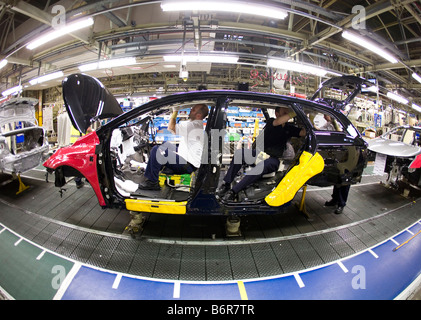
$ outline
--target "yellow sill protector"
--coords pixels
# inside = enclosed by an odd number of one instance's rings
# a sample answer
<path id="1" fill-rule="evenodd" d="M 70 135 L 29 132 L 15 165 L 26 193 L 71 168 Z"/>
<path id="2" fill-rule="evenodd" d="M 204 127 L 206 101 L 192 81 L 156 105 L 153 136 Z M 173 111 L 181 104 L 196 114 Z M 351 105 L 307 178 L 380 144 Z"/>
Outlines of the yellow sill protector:
<path id="1" fill-rule="evenodd" d="M 300 188 L 312 177 L 323 171 L 324 167 L 324 161 L 320 154 L 316 152 L 314 155 L 305 151 L 300 155 L 299 163 L 290 170 L 274 190 L 269 194 L 265 198 L 266 203 L 271 206 L 280 206 L 292 200 Z"/>
<path id="2" fill-rule="evenodd" d="M 178 202 L 172 201 L 155 201 L 147 200 L 129 199 L 125 199 L 127 210 L 141 212 L 159 213 L 168 214 L 186 214 L 186 209 L 187 201 Z"/>

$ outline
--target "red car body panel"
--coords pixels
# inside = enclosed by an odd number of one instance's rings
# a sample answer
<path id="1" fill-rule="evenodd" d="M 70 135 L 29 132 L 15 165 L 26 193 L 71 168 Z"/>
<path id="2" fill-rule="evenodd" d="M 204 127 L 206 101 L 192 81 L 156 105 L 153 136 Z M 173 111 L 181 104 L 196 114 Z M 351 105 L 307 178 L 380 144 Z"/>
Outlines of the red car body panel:
<path id="1" fill-rule="evenodd" d="M 413 161 L 410 165 L 409 168 L 414 169 L 416 169 L 421 168 L 421 154 L 419 154 Z"/>
<path id="2" fill-rule="evenodd" d="M 80 138 L 71 146 L 58 149 L 43 165 L 47 168 L 55 170 L 60 167 L 64 166 L 68 166 L 73 168 L 80 172 L 88 181 L 92 187 L 96 195 L 101 206 L 105 206 L 106 204 L 100 188 L 97 170 L 97 156 L 95 153 L 96 146 L 100 143 L 99 139 L 96 133 L 92 132 Z"/>

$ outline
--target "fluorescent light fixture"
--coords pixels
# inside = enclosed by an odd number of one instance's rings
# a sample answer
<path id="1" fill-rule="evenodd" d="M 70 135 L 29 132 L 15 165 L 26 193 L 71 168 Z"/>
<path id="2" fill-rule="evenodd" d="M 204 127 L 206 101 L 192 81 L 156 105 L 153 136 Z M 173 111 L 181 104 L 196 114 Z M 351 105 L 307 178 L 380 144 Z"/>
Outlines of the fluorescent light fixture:
<path id="1" fill-rule="evenodd" d="M 392 63 L 397 63 L 398 61 L 397 59 L 375 44 L 358 35 L 355 34 L 348 31 L 343 31 L 342 36 L 348 40 L 353 42 L 359 45 L 386 59 L 387 60 Z"/>
<path id="2" fill-rule="evenodd" d="M 237 63 L 239 58 L 238 56 L 220 55 L 165 55 L 167 56 L 163 56 L 165 62 L 181 62 L 185 63 L 189 62 L 218 63 L 224 63 L 233 64 Z"/>
<path id="3" fill-rule="evenodd" d="M 0 61 L 0 69 L 1 69 L 5 66 L 7 65 L 8 61 L 5 59 L 4 59 Z"/>
<path id="4" fill-rule="evenodd" d="M 84 72 L 99 69 L 103 69 L 122 66 L 126 66 L 136 64 L 136 58 L 134 57 L 128 57 L 124 58 L 119 58 L 115 59 L 103 60 L 97 62 L 85 64 L 78 67 L 80 71 Z"/>
<path id="5" fill-rule="evenodd" d="M 368 92 L 377 93 L 379 90 L 378 86 L 377 86 L 373 84 L 374 85 L 366 85 L 362 87 L 361 91 L 364 92 Z"/>
<path id="6" fill-rule="evenodd" d="M 183 81 L 187 81 L 188 77 L 188 72 L 187 67 L 185 63 L 182 63 L 180 66 L 180 70 L 179 77 L 183 79 Z"/>
<path id="7" fill-rule="evenodd" d="M 181 70 L 179 74 L 179 77 L 183 79 L 185 82 L 188 78 L 188 71 L 186 70 Z"/>
<path id="8" fill-rule="evenodd" d="M 308 73 L 323 77 L 324 76 L 328 73 L 328 71 L 322 68 L 309 65 L 291 61 L 287 60 L 272 59 L 268 59 L 267 64 L 268 67 L 290 70 L 292 71 L 304 73 Z"/>
<path id="9" fill-rule="evenodd" d="M 22 92 L 22 86 L 20 85 L 18 86 L 16 86 L 6 90 L 2 92 L 2 95 L 5 97 L 10 95 L 14 95 L 20 92 L 21 90 Z"/>
<path id="10" fill-rule="evenodd" d="M 387 97 L 393 100 L 403 104 L 408 104 L 409 101 L 403 97 L 399 95 L 395 94 L 391 92 L 387 92 Z"/>
<path id="11" fill-rule="evenodd" d="M 412 103 L 412 108 L 417 111 L 420 112 L 421 112 L 421 107 L 416 104 Z"/>
<path id="12" fill-rule="evenodd" d="M 58 29 L 52 31 L 40 37 L 29 43 L 26 47 L 30 50 L 32 50 L 48 42 L 58 38 L 62 36 L 76 31 L 89 26 L 93 25 L 94 22 L 92 18 L 85 19 L 80 19 L 76 21 L 69 23 L 62 27 Z"/>
<path id="13" fill-rule="evenodd" d="M 327 74 L 328 73 L 336 77 L 340 77 L 343 75 L 339 73 L 333 71 L 327 70 Z"/>
<path id="14" fill-rule="evenodd" d="M 208 0 L 204 1 L 190 0 L 169 0 L 161 2 L 161 7 L 163 11 L 211 11 L 213 12 L 218 11 L 236 13 L 248 14 L 268 17 L 275 19 L 283 19 L 287 17 L 288 13 L 284 10 L 277 7 L 265 5 L 260 3 L 253 3 L 241 1 Z"/>
<path id="15" fill-rule="evenodd" d="M 98 65 L 99 63 L 97 62 L 93 62 L 95 63 L 90 63 L 82 65 L 81 65 L 78 67 L 80 71 L 84 72 L 98 69 Z"/>
<path id="16" fill-rule="evenodd" d="M 61 77 L 65 76 L 64 75 L 62 71 L 59 71 L 49 74 L 33 79 L 29 81 L 31 85 L 39 84 L 40 83 L 55 79 Z"/>
<path id="17" fill-rule="evenodd" d="M 374 86 L 371 86 L 367 88 L 367 91 L 375 93 L 377 93 L 379 90 L 378 86 L 372 85 Z"/>
<path id="18" fill-rule="evenodd" d="M 413 74 L 412 72 L 412 77 L 416 80 L 421 83 L 421 78 L 418 74 L 414 72 Z"/>

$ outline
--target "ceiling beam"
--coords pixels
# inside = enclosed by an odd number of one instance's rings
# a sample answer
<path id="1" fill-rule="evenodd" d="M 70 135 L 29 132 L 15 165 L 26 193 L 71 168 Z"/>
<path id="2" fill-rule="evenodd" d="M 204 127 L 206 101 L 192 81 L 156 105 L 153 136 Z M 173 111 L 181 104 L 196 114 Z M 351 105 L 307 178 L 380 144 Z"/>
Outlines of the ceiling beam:
<path id="1" fill-rule="evenodd" d="M 373 72 L 377 71 L 390 70 L 398 69 L 402 69 L 404 67 L 400 64 L 386 63 L 382 64 L 381 64 L 370 66 L 368 66 L 363 68 L 359 68 L 351 70 L 351 73 Z M 417 59 L 413 60 L 403 61 L 403 63 L 409 67 L 421 67 L 421 59 Z"/>
<path id="2" fill-rule="evenodd" d="M 421 18 L 415 11 L 411 6 L 410 4 L 404 4 L 405 9 L 416 19 L 419 24 L 421 24 Z"/>
<path id="3" fill-rule="evenodd" d="M 10 9 L 16 12 L 18 12 L 29 17 L 38 21 L 46 25 L 51 26 L 54 16 L 49 13 L 38 8 L 26 2 L 22 1 L 17 1 L 16 3 L 10 6 Z M 91 32 L 87 32 L 86 30 L 81 30 L 70 34 L 70 35 L 86 44 L 90 43 Z"/>
<path id="4" fill-rule="evenodd" d="M 335 23 L 335 26 L 331 26 L 323 30 L 317 34 L 303 41 L 302 47 L 292 52 L 290 56 L 294 56 L 301 53 L 322 41 L 323 41 L 340 32 L 344 30 L 352 27 L 353 19 L 358 13 L 347 15 L 349 16 Z M 362 18 L 361 16 L 360 22 L 367 20 L 375 16 L 393 9 L 393 7 L 390 0 L 383 0 L 375 3 L 365 8 L 366 13 Z"/>
<path id="5" fill-rule="evenodd" d="M 295 28 L 294 32 L 295 31 L 298 32 L 310 23 L 310 19 L 303 18 L 294 26 Z M 324 3 L 322 4 L 321 8 L 325 9 L 325 10 L 327 9 L 337 1 L 338 0 L 331 0 Z"/>
<path id="6" fill-rule="evenodd" d="M 106 17 L 113 23 L 118 27 L 123 27 L 127 25 L 126 23 L 112 12 L 105 12 L 102 14 Z M 107 10 L 107 9 L 102 1 L 90 0 L 86 0 L 87 4 L 96 4 L 95 11 Z M 110 5 L 112 4 L 111 2 Z"/>
<path id="7" fill-rule="evenodd" d="M 9 63 L 14 64 L 16 64 L 30 67 L 35 68 L 44 68 L 44 71 L 58 69 L 53 64 L 40 61 L 28 60 L 14 57 L 10 57 L 7 59 Z"/>

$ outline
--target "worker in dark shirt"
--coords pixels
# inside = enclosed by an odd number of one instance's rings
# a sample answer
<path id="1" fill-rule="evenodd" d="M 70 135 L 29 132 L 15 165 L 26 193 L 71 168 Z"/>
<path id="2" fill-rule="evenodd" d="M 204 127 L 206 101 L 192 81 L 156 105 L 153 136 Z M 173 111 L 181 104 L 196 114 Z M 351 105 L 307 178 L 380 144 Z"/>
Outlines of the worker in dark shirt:
<path id="1" fill-rule="evenodd" d="M 236 199 L 238 193 L 256 181 L 265 174 L 277 171 L 280 164 L 280 158 L 282 157 L 287 146 L 287 142 L 293 137 L 302 137 L 306 135 L 306 131 L 288 122 L 288 120 L 295 116 L 295 113 L 287 107 L 276 107 L 275 112 L 276 118 L 270 118 L 267 123 L 264 129 L 263 139 L 262 143 L 260 136 L 257 138 L 258 142 L 252 149 L 247 152 L 252 155 L 253 159 L 262 151 L 267 155 L 267 158 L 260 162 L 244 176 L 242 180 L 231 189 L 231 184 L 243 165 L 247 163 L 247 155 L 244 148 L 239 149 L 235 152 L 229 168 L 224 178 L 224 184 L 219 188 L 219 193 L 227 201 Z M 260 147 L 263 143 L 263 151 Z"/>

